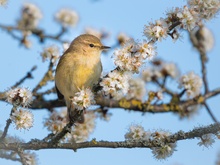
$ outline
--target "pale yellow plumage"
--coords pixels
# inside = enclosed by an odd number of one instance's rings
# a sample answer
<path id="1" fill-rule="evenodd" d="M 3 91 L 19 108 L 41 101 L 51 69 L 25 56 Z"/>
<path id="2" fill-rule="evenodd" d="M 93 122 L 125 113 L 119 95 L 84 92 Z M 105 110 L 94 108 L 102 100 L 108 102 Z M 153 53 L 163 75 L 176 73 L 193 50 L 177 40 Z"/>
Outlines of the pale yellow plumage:
<path id="1" fill-rule="evenodd" d="M 57 89 L 58 97 L 60 98 L 64 97 L 66 104 L 68 108 L 70 119 L 71 117 L 71 112 L 74 116 L 76 110 L 71 106 L 70 102 L 70 98 L 74 96 L 76 92 L 77 92 L 84 87 L 89 87 L 92 89 L 93 85 L 97 83 L 100 77 L 102 71 L 101 58 L 100 60 L 101 51 L 110 47 L 103 46 L 99 39 L 93 35 L 85 34 L 74 39 L 70 46 L 63 55 L 60 60 L 57 67 L 55 77 L 55 84 Z"/>

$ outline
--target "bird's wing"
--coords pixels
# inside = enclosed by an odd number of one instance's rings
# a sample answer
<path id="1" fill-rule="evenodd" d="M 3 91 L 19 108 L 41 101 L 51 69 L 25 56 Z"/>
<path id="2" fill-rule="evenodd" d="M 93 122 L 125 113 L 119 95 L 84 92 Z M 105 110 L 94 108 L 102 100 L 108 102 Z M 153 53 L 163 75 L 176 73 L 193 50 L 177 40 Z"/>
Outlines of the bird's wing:
<path id="1" fill-rule="evenodd" d="M 57 87 L 55 83 L 55 87 L 57 92 L 58 99 L 62 100 L 63 98 L 64 100 L 64 97 L 60 92 Z"/>

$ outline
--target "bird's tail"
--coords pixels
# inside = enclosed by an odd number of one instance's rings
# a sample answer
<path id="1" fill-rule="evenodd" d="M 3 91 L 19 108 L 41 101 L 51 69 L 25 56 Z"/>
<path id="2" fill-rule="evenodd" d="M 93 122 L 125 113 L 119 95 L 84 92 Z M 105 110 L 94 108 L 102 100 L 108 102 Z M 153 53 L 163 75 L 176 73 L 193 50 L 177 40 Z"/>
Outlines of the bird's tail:
<path id="1" fill-rule="evenodd" d="M 72 105 L 71 102 L 67 102 L 69 103 L 66 103 L 68 112 L 69 120 L 74 123 L 82 123 L 80 124 L 84 123 L 85 118 L 84 117 L 84 110 L 78 110 L 75 108 L 74 107 L 73 103 Z"/>

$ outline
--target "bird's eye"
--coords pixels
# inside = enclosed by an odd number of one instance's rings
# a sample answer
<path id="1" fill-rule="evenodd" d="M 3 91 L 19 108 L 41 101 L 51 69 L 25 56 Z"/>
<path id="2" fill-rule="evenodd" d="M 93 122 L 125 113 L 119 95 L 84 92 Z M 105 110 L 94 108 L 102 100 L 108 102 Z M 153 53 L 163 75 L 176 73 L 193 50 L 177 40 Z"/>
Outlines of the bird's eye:
<path id="1" fill-rule="evenodd" d="M 94 47 L 94 44 L 89 44 L 90 47 Z"/>

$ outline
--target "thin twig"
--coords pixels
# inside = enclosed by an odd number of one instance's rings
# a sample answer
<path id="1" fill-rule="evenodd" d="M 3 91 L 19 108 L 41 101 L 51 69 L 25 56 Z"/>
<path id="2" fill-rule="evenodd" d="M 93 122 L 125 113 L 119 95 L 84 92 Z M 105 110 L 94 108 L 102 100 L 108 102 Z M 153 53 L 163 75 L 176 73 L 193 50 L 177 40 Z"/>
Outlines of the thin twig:
<path id="1" fill-rule="evenodd" d="M 205 65 L 207 61 L 207 59 L 206 55 L 202 49 L 200 52 L 200 58 L 202 69 L 202 77 L 204 85 L 205 91 L 205 93 L 208 93 L 209 90 L 208 85 L 207 76 L 207 72 L 206 65 Z"/>
<path id="2" fill-rule="evenodd" d="M 46 85 L 48 81 L 52 80 L 52 76 L 53 64 L 51 61 L 50 63 L 47 71 L 43 77 L 37 85 L 33 90 L 32 93 L 35 95 L 37 95 L 36 92 L 45 85 Z"/>
<path id="3" fill-rule="evenodd" d="M 67 42 L 69 41 L 63 40 L 60 38 L 66 33 L 67 29 L 63 27 L 61 28 L 60 32 L 56 33 L 58 34 L 52 35 L 47 34 L 41 29 L 37 29 L 39 28 L 33 29 L 21 28 L 21 27 L 6 25 L 8 26 L 0 24 L 0 28 L 7 31 L 11 36 L 17 40 L 22 41 L 23 38 L 21 38 L 15 35 L 12 31 L 18 31 L 22 33 L 24 32 L 22 31 L 30 31 L 31 33 L 32 34 L 39 38 L 39 39 L 42 44 L 45 40 L 46 39 L 50 39 L 58 41 L 62 43 Z"/>
<path id="4" fill-rule="evenodd" d="M 33 66 L 31 70 L 19 81 L 14 85 L 13 84 L 12 88 L 15 88 L 21 84 L 27 79 L 29 78 L 33 78 L 32 73 L 35 69 L 36 71 L 37 66 Z"/>
<path id="5" fill-rule="evenodd" d="M 70 134 L 71 130 L 71 126 L 72 127 L 74 123 L 71 121 L 62 129 L 62 131 L 55 135 L 56 136 L 52 138 L 50 142 L 51 145 L 56 145 L 60 140 L 61 139 L 69 132 Z"/>
<path id="6" fill-rule="evenodd" d="M 11 118 L 10 118 L 12 114 L 16 109 L 14 106 L 11 111 L 9 119 L 7 119 L 6 124 L 6 125 L 3 132 L 1 137 L 0 138 L 0 142 L 2 142 L 5 138 L 8 132 L 9 127 L 12 122 Z"/>
<path id="7" fill-rule="evenodd" d="M 172 96 L 175 95 L 174 92 L 173 92 L 167 88 L 165 86 L 166 80 L 164 79 L 162 84 L 156 79 L 152 82 L 156 82 L 154 83 L 157 84 L 163 91 Z"/>
<path id="8" fill-rule="evenodd" d="M 211 117 L 214 122 L 217 123 L 218 121 L 214 115 L 206 102 L 205 101 L 203 105 L 207 108 L 206 109 L 207 111 Z"/>

